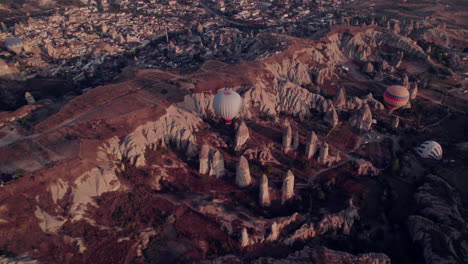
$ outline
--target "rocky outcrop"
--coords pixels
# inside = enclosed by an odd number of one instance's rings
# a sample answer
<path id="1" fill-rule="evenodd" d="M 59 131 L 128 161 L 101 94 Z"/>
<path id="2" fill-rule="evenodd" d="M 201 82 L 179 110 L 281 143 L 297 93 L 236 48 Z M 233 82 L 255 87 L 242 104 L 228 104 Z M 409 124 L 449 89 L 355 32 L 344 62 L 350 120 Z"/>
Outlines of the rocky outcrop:
<path id="1" fill-rule="evenodd" d="M 13 66 L 11 66 L 11 67 L 7 64 L 1 59 L 0 60 L 0 78 L 12 80 L 20 80 L 24 79 L 18 69 L 17 69 Z"/>
<path id="2" fill-rule="evenodd" d="M 209 172 L 210 164 L 209 160 L 210 156 L 210 149 L 208 145 L 204 144 L 201 149 L 201 150 L 199 154 L 199 173 L 202 174 L 206 174 Z"/>
<path id="3" fill-rule="evenodd" d="M 329 264 L 341 264 L 345 263 L 360 264 L 390 264 L 391 262 L 389 257 L 382 253 L 368 253 L 356 255 L 349 254 L 351 253 L 332 250 L 325 247 L 316 247 L 312 248 L 306 245 L 303 249 L 294 252 L 284 258 L 279 259 L 262 257 L 253 262 L 255 264 L 308 264 L 312 263 Z"/>
<path id="4" fill-rule="evenodd" d="M 279 259 L 262 257 L 253 262 L 255 264 L 308 264 L 312 263 L 321 264 L 341 264 L 345 263 L 354 264 L 390 264 L 391 262 L 389 257 L 382 253 L 368 253 L 356 255 L 349 254 L 351 253 L 332 250 L 325 247 L 318 247 L 312 248 L 306 245 L 303 249 L 294 252 L 284 258 Z"/>
<path id="5" fill-rule="evenodd" d="M 251 244 L 250 243 L 250 242 L 247 230 L 244 226 L 244 228 L 242 230 L 240 238 L 240 242 L 239 242 L 241 247 L 245 247 Z"/>
<path id="6" fill-rule="evenodd" d="M 336 127 L 337 124 L 338 126 L 338 115 L 334 106 L 331 106 L 329 110 L 325 113 L 324 117 L 324 121 L 332 127 Z"/>
<path id="7" fill-rule="evenodd" d="M 297 150 L 299 146 L 299 133 L 300 132 L 296 131 L 293 138 L 292 143 L 292 150 Z"/>
<path id="8" fill-rule="evenodd" d="M 369 62 L 363 67 L 362 71 L 366 73 L 372 73 L 376 70 L 375 69 L 372 63 L 370 62 Z"/>
<path id="9" fill-rule="evenodd" d="M 294 195 L 294 177 L 293 173 L 289 170 L 288 170 L 283 180 L 282 189 L 282 204 L 283 204 L 290 200 Z"/>
<path id="10" fill-rule="evenodd" d="M 236 173 L 236 177 L 235 181 L 237 186 L 243 188 L 241 187 L 246 187 L 250 185 L 251 183 L 251 179 L 249 165 L 247 160 L 244 156 L 240 156 L 239 162 L 237 166 Z"/>
<path id="11" fill-rule="evenodd" d="M 35 104 L 35 100 L 33 96 L 28 92 L 26 92 L 24 98 L 25 96 L 25 99 L 28 104 L 28 105 L 32 105 Z"/>
<path id="12" fill-rule="evenodd" d="M 394 129 L 397 129 L 399 125 L 399 117 L 397 116 L 393 116 L 392 119 L 391 127 Z"/>
<path id="13" fill-rule="evenodd" d="M 287 123 L 285 128 L 283 130 L 283 137 L 282 144 L 284 152 L 288 152 L 291 148 L 292 135 L 292 131 L 291 127 L 289 123 Z"/>
<path id="14" fill-rule="evenodd" d="M 176 149 L 184 152 L 189 159 L 195 157 L 198 152 L 192 131 L 196 131 L 203 122 L 199 117 L 189 112 L 174 106 L 171 106 L 166 109 L 166 114 L 155 121 L 148 122 L 138 127 L 122 139 L 117 137 L 113 137 L 105 142 L 100 148 L 100 152 L 97 157 L 107 160 L 107 156 L 112 156 L 115 161 L 129 160 L 133 164 L 140 166 L 146 165 L 145 152 L 148 147 L 155 147 L 159 144 L 165 147 L 171 143 Z"/>
<path id="15" fill-rule="evenodd" d="M 266 207 L 270 206 L 270 199 L 268 183 L 268 177 L 264 174 L 263 174 L 260 182 L 259 191 L 259 204 L 264 207 Z"/>
<path id="16" fill-rule="evenodd" d="M 463 238 L 468 236 L 468 223 L 461 213 L 463 207 L 461 197 L 457 190 L 440 177 L 433 175 L 429 175 L 424 178 L 424 184 L 419 188 L 414 196 L 417 206 L 417 210 L 418 214 L 408 217 L 407 224 L 410 233 L 414 241 L 419 244 L 426 263 L 437 263 L 448 264 L 463 263 L 468 257 L 468 245 Z"/>
<path id="17" fill-rule="evenodd" d="M 305 154 L 306 158 L 310 159 L 311 158 L 314 156 L 318 149 L 318 139 L 315 133 L 312 131 L 307 139 L 307 141 L 305 149 Z"/>
<path id="18" fill-rule="evenodd" d="M 363 175 L 376 176 L 380 174 L 381 173 L 379 169 L 375 168 L 371 162 L 366 160 L 360 159 L 354 160 L 354 162 L 356 167 L 358 176 L 359 175 Z"/>
<path id="19" fill-rule="evenodd" d="M 329 162 L 329 146 L 327 142 L 324 142 L 324 143 L 321 148 L 320 151 L 318 159 L 318 162 L 321 164 L 328 164 Z"/>
<path id="20" fill-rule="evenodd" d="M 244 121 L 245 120 L 242 120 L 239 125 L 236 132 L 235 143 L 234 150 L 236 151 L 240 151 L 242 147 L 249 138 L 249 130 L 247 126 Z"/>
<path id="21" fill-rule="evenodd" d="M 320 222 L 316 224 L 312 223 L 305 223 L 290 236 L 282 242 L 288 245 L 292 245 L 296 241 L 304 240 L 315 237 L 318 235 L 322 235 L 328 232 L 336 232 L 341 231 L 343 234 L 348 235 L 354 223 L 354 221 L 359 219 L 359 215 L 358 210 L 350 200 L 348 208 L 337 213 L 333 214 L 325 215 Z"/>
<path id="22" fill-rule="evenodd" d="M 341 87 L 338 92 L 335 96 L 333 100 L 333 103 L 337 110 L 343 110 L 346 106 L 347 102 L 346 101 L 346 92 L 344 88 L 342 87 Z"/>
<path id="23" fill-rule="evenodd" d="M 209 175 L 211 176 L 220 177 L 224 176 L 225 172 L 224 161 L 222 154 L 219 150 L 215 150 L 210 153 L 210 164 Z"/>
<path id="24" fill-rule="evenodd" d="M 362 108 L 354 112 L 349 121 L 350 125 L 357 128 L 361 130 L 367 131 L 370 130 L 372 123 L 372 113 L 368 104 L 365 104 Z"/>
<path id="25" fill-rule="evenodd" d="M 416 99 L 418 92 L 418 87 L 416 82 L 414 82 L 411 86 L 409 90 L 410 98 L 412 100 Z"/>
<path id="26" fill-rule="evenodd" d="M 246 149 L 242 154 L 250 160 L 258 160 L 262 165 L 266 165 L 268 163 L 272 163 L 279 164 L 279 163 L 273 156 L 271 152 L 271 148 L 272 150 L 274 143 L 269 143 L 271 144 L 261 146 L 261 147 L 254 149 Z"/>

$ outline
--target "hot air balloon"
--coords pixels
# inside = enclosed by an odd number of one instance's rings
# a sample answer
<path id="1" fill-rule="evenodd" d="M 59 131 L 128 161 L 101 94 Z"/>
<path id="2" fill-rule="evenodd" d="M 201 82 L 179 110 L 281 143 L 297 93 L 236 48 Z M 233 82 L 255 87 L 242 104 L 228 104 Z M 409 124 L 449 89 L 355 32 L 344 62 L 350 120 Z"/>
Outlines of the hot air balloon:
<path id="1" fill-rule="evenodd" d="M 383 95 L 385 104 L 389 108 L 390 112 L 393 112 L 394 110 L 406 105 L 409 99 L 409 92 L 405 87 L 398 85 L 392 85 L 387 88 Z"/>
<path id="2" fill-rule="evenodd" d="M 426 142 L 422 143 L 420 147 L 416 148 L 416 151 L 421 157 L 426 158 L 432 158 L 438 160 L 442 159 L 442 149 L 439 143 L 435 141 L 424 141 Z"/>
<path id="3" fill-rule="evenodd" d="M 221 117 L 226 120 L 226 124 L 230 124 L 233 118 L 238 115 L 242 108 L 242 99 L 240 95 L 234 91 L 228 90 L 224 90 L 215 95 L 213 102 L 213 106 L 215 113 Z"/>

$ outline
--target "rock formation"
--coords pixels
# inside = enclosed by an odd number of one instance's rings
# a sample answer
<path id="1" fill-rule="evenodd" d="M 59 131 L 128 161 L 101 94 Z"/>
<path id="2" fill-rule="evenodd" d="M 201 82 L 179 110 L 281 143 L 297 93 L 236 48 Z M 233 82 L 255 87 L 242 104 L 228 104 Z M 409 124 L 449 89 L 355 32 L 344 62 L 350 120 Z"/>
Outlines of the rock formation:
<path id="1" fill-rule="evenodd" d="M 416 82 L 414 82 L 411 86 L 409 90 L 410 98 L 412 100 L 416 99 L 418 92 L 418 87 Z"/>
<path id="2" fill-rule="evenodd" d="M 305 149 L 305 154 L 306 158 L 310 159 L 311 158 L 314 156 L 318 149 L 318 139 L 315 133 L 312 131 L 307 139 L 307 141 Z"/>
<path id="3" fill-rule="evenodd" d="M 362 108 L 354 112 L 349 121 L 350 125 L 357 128 L 361 130 L 367 131 L 370 130 L 373 121 L 372 118 L 372 113 L 368 104 L 365 104 Z"/>
<path id="4" fill-rule="evenodd" d="M 346 106 L 346 93 L 344 88 L 342 87 L 341 87 L 338 92 L 335 96 L 333 100 L 333 103 L 337 110 L 343 110 Z"/>
<path id="5" fill-rule="evenodd" d="M 318 161 L 321 164 L 327 164 L 329 161 L 328 153 L 329 151 L 329 146 L 327 142 L 324 142 L 321 149 L 320 150 Z"/>
<path id="6" fill-rule="evenodd" d="M 394 116 L 392 117 L 392 121 L 391 125 L 393 129 L 397 129 L 399 125 L 399 118 L 398 116 Z"/>
<path id="7" fill-rule="evenodd" d="M 236 173 L 236 179 L 235 179 L 237 187 L 246 187 L 250 185 L 251 183 L 250 168 L 247 160 L 244 156 L 240 156 L 239 162 L 237 166 Z"/>
<path id="8" fill-rule="evenodd" d="M 283 138 L 282 143 L 284 152 L 287 152 L 291 149 L 292 131 L 291 127 L 288 122 L 286 126 L 284 129 Z"/>
<path id="9" fill-rule="evenodd" d="M 210 149 L 208 145 L 204 144 L 201 149 L 200 153 L 199 154 L 199 173 L 202 174 L 207 174 L 209 171 L 210 165 L 209 161 Z"/>
<path id="10" fill-rule="evenodd" d="M 264 174 L 263 173 L 261 180 L 259 188 L 260 189 L 259 194 L 259 204 L 264 207 L 266 207 L 270 206 L 270 199 L 268 183 L 268 179 L 266 175 Z"/>
<path id="11" fill-rule="evenodd" d="M 242 154 L 250 160 L 258 160 L 262 165 L 266 165 L 268 163 L 274 163 L 278 164 L 279 163 L 273 156 L 271 152 L 271 148 L 272 149 L 274 144 L 272 143 L 270 144 L 261 146 L 260 148 L 252 149 L 246 149 Z"/>
<path id="12" fill-rule="evenodd" d="M 355 220 L 359 220 L 359 213 L 357 208 L 353 204 L 351 200 L 350 200 L 348 208 L 337 213 L 325 215 L 318 224 L 310 223 L 305 223 L 290 236 L 282 242 L 288 245 L 292 245 L 296 241 L 300 240 L 304 240 L 315 237 L 318 235 L 322 235 L 328 232 L 334 232 L 341 231 L 343 234 L 348 235 L 352 226 L 353 226 Z"/>
<path id="13" fill-rule="evenodd" d="M 344 252 L 332 250 L 325 247 L 316 247 L 312 248 L 306 245 L 303 249 L 294 252 L 290 254 L 285 258 L 277 259 L 269 257 L 262 257 L 253 262 L 255 264 L 305 264 L 309 263 L 338 264 L 348 263 L 357 264 L 391 264 L 391 261 L 389 257 L 382 253 L 369 253 L 354 255 Z"/>
<path id="14" fill-rule="evenodd" d="M 366 73 L 373 73 L 375 70 L 373 64 L 370 62 L 368 62 L 363 68 L 362 70 Z"/>
<path id="15" fill-rule="evenodd" d="M 403 86 L 408 89 L 409 89 L 409 78 L 407 74 L 406 73 L 402 79 L 402 86 Z"/>
<path id="16" fill-rule="evenodd" d="M 24 98 L 25 96 L 25 99 L 28 104 L 28 105 L 32 105 L 35 104 L 35 100 L 33 96 L 28 92 L 26 92 Z"/>
<path id="17" fill-rule="evenodd" d="M 239 125 L 236 132 L 235 143 L 234 150 L 236 151 L 240 151 L 242 147 L 249 138 L 249 130 L 247 126 L 244 121 L 245 120 L 242 120 Z"/>
<path id="18" fill-rule="evenodd" d="M 329 111 L 325 113 L 324 120 L 324 121 L 332 127 L 336 127 L 336 124 L 337 126 L 339 120 L 338 119 L 338 115 L 334 106 L 332 104 Z"/>
<path id="19" fill-rule="evenodd" d="M 294 196 L 294 176 L 293 174 L 289 169 L 283 180 L 282 189 L 282 204 L 286 203 L 289 200 Z"/>
<path id="20" fill-rule="evenodd" d="M 241 247 L 245 247 L 249 245 L 250 243 L 248 233 L 246 228 L 244 227 L 242 230 L 240 240 L 240 245 Z"/>
<path id="21" fill-rule="evenodd" d="M 374 167 L 372 163 L 369 161 L 361 159 L 354 160 L 354 162 L 357 169 L 357 174 L 359 175 L 363 175 L 376 176 L 380 174 L 380 170 Z"/>
<path id="22" fill-rule="evenodd" d="M 296 131 L 293 138 L 292 143 L 292 148 L 293 150 L 297 150 L 299 146 L 299 135 L 298 131 Z"/>
<path id="23" fill-rule="evenodd" d="M 215 149 L 215 150 L 210 153 L 210 166 L 209 175 L 212 176 L 221 177 L 224 175 L 225 171 L 224 164 L 224 160 L 221 152 L 220 151 Z"/>
<path id="24" fill-rule="evenodd" d="M 407 225 L 414 242 L 420 245 L 426 263 L 461 263 L 468 258 L 468 246 L 465 239 L 461 239 L 468 236 L 468 223 L 461 213 L 463 209 L 462 200 L 457 190 L 440 177 L 433 175 L 429 175 L 424 178 L 424 184 L 420 186 L 414 196 L 418 209 L 418 215 L 412 215 L 408 217 Z"/>
<path id="25" fill-rule="evenodd" d="M 277 224 L 276 221 L 273 221 L 272 226 L 271 224 L 271 229 L 270 234 L 267 239 L 269 241 L 276 241 L 278 239 L 279 235 L 279 229 Z"/>

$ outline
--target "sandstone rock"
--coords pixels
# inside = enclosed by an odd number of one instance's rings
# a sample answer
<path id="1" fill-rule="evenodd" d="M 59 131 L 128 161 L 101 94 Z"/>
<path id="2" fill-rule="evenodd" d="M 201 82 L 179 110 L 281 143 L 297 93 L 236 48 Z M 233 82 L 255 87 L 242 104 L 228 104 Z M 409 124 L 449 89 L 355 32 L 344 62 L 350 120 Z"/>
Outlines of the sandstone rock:
<path id="1" fill-rule="evenodd" d="M 211 152 L 210 159 L 210 166 L 209 175 L 212 176 L 220 177 L 224 176 L 225 171 L 224 164 L 224 160 L 222 154 L 219 150 L 215 150 Z"/>
<path id="2" fill-rule="evenodd" d="M 297 150 L 299 146 L 299 135 L 298 131 L 296 131 L 293 138 L 292 143 L 292 148 L 293 150 Z"/>
<path id="3" fill-rule="evenodd" d="M 357 169 L 357 174 L 360 175 L 365 175 L 376 176 L 380 174 L 380 170 L 374 167 L 372 163 L 369 161 L 361 159 L 356 159 L 358 160 L 354 160 L 355 165 Z"/>
<path id="4" fill-rule="evenodd" d="M 290 149 L 291 148 L 292 132 L 291 125 L 290 127 L 289 122 L 285 128 L 284 127 L 283 138 L 282 143 L 284 152 L 288 152 Z"/>
<path id="5" fill-rule="evenodd" d="M 329 151 L 329 146 L 327 142 L 325 142 L 320 150 L 318 161 L 321 164 L 327 164 L 329 161 L 328 153 Z"/>
<path id="6" fill-rule="evenodd" d="M 353 264 L 391 264 L 391 259 L 382 253 L 368 253 L 356 255 L 353 255 L 349 253 L 332 250 L 325 247 L 316 247 L 312 248 L 306 245 L 303 249 L 292 253 L 286 257 L 281 259 L 270 258 L 262 257 L 253 262 L 255 264 L 311 264 L 309 263 L 318 264 L 342 264 L 346 263 Z"/>
<path id="7" fill-rule="evenodd" d="M 12 66 L 11 67 L 7 64 L 1 59 L 0 60 L 0 78 L 14 80 L 19 80 L 23 79 L 20 74 L 19 70 Z"/>
<path id="8" fill-rule="evenodd" d="M 442 263 L 447 264 L 458 263 L 462 260 L 466 260 L 468 255 L 468 245 L 463 238 L 468 236 L 468 223 L 461 213 L 463 205 L 460 195 L 456 189 L 440 177 L 433 175 L 429 175 L 424 178 L 424 184 L 420 186 L 414 196 L 418 209 L 417 211 L 419 215 L 413 215 L 408 217 L 407 224 L 410 234 L 413 239 L 421 248 L 426 263 Z"/>
<path id="9" fill-rule="evenodd" d="M 240 156 L 239 162 L 237 166 L 236 173 L 236 183 L 238 187 L 246 187 L 250 185 L 251 183 L 250 168 L 247 160 L 244 156 Z"/>
<path id="10" fill-rule="evenodd" d="M 283 180 L 282 189 L 282 204 L 286 203 L 289 200 L 294 196 L 294 176 L 293 174 L 289 169 Z"/>
<path id="11" fill-rule="evenodd" d="M 368 104 L 365 104 L 362 108 L 354 112 L 349 121 L 350 125 L 357 128 L 361 130 L 367 131 L 370 130 L 372 123 L 372 113 L 370 109 Z"/>
<path id="12" fill-rule="evenodd" d="M 26 92 L 24 98 L 25 96 L 25 99 L 28 104 L 28 105 L 32 105 L 35 104 L 35 100 L 33 96 L 28 92 Z"/>
<path id="13" fill-rule="evenodd" d="M 383 104 L 379 101 L 374 98 L 372 94 L 373 93 L 369 93 L 369 94 L 362 98 L 361 100 L 362 104 L 361 105 L 367 104 L 373 109 L 382 111 L 386 109 L 385 108 Z M 359 106 L 358 110 L 360 108 Z"/>
<path id="14" fill-rule="evenodd" d="M 409 78 L 407 74 L 406 73 L 402 79 L 402 86 L 403 86 L 408 89 L 409 89 Z"/>
<path id="15" fill-rule="evenodd" d="M 370 62 L 369 62 L 364 66 L 363 71 L 366 73 L 373 73 L 375 70 L 373 64 Z"/>
<path id="16" fill-rule="evenodd" d="M 242 230 L 240 240 L 240 245 L 241 247 L 245 247 L 249 245 L 250 244 L 249 237 L 247 231 L 248 230 L 244 227 Z"/>
<path id="17" fill-rule="evenodd" d="M 270 206 L 270 199 L 268 183 L 268 179 L 266 175 L 264 174 L 263 173 L 260 184 L 259 199 L 259 204 L 264 207 L 266 207 Z"/>
<path id="18" fill-rule="evenodd" d="M 306 158 L 310 159 L 311 158 L 314 156 L 318 148 L 318 139 L 315 133 L 312 131 L 307 139 L 306 147 L 305 150 L 305 154 Z"/>
<path id="19" fill-rule="evenodd" d="M 346 106 L 346 93 L 344 88 L 342 86 L 335 96 L 333 100 L 333 103 L 336 108 L 336 109 L 343 110 Z"/>
<path id="20" fill-rule="evenodd" d="M 338 115 L 334 106 L 332 105 L 330 110 L 329 111 L 325 113 L 324 117 L 324 121 L 332 127 L 336 127 L 337 124 L 338 126 Z"/>
<path id="21" fill-rule="evenodd" d="M 416 99 L 418 91 L 418 87 L 416 81 L 414 84 L 413 82 L 413 86 L 412 84 L 410 90 L 409 88 L 410 99 L 412 100 Z"/>
<path id="22" fill-rule="evenodd" d="M 393 129 L 397 129 L 399 125 L 399 117 L 397 116 L 393 116 L 392 119 L 392 123 L 391 125 Z"/>
<path id="23" fill-rule="evenodd" d="M 278 239 L 279 235 L 279 229 L 277 224 L 276 221 L 273 221 L 272 226 L 271 224 L 271 229 L 270 234 L 267 239 L 267 241 L 276 241 Z"/>
<path id="24" fill-rule="evenodd" d="M 359 215 L 358 210 L 350 200 L 348 208 L 337 213 L 325 215 L 320 222 L 315 225 L 314 223 L 305 223 L 291 235 L 282 242 L 288 245 L 292 245 L 296 241 L 304 240 L 315 237 L 318 235 L 322 235 L 330 231 L 334 232 L 341 231 L 343 234 L 348 235 L 352 226 L 353 226 L 355 220 L 359 219 Z"/>
<path id="25" fill-rule="evenodd" d="M 235 141 L 234 151 L 240 151 L 242 147 L 249 138 L 249 130 L 247 126 L 244 121 L 243 119 L 237 129 Z"/>

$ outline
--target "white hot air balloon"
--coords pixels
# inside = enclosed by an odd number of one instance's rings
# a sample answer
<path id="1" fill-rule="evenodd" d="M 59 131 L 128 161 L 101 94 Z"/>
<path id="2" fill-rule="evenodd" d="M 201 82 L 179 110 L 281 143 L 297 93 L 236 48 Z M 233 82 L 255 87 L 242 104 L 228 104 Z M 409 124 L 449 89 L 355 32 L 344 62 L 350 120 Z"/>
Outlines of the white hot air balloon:
<path id="1" fill-rule="evenodd" d="M 426 141 L 420 145 L 417 149 L 416 147 L 416 151 L 421 157 L 426 158 L 432 158 L 438 160 L 442 159 L 442 149 L 439 143 L 435 141 Z"/>
<path id="2" fill-rule="evenodd" d="M 242 98 L 237 92 L 229 90 L 225 90 L 216 94 L 213 100 L 213 106 L 215 113 L 221 117 L 226 120 L 226 124 L 230 124 L 233 118 L 238 115 L 242 108 Z"/>

